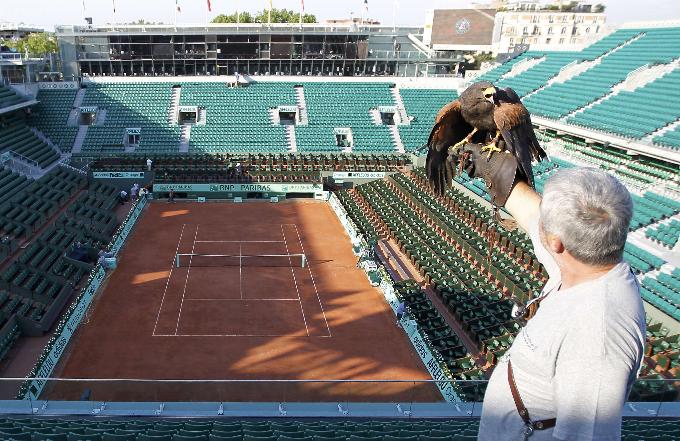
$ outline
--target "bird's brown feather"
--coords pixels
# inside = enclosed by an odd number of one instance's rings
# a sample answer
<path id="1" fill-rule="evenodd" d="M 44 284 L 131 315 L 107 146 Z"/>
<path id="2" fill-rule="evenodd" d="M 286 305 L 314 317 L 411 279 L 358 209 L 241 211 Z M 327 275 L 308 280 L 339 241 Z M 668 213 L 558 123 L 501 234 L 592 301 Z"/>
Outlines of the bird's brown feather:
<path id="1" fill-rule="evenodd" d="M 520 103 L 502 103 L 495 107 L 493 117 L 499 131 L 507 131 L 522 124 L 529 122 L 529 114 L 526 108 Z"/>

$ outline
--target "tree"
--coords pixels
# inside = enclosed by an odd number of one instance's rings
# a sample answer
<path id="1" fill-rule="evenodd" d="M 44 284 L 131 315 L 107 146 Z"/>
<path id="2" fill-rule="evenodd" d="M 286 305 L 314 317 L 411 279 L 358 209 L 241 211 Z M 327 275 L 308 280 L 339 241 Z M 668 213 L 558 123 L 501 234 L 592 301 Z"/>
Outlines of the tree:
<path id="1" fill-rule="evenodd" d="M 215 17 L 212 21 L 212 23 L 237 23 L 237 17 L 235 13 L 229 15 L 221 14 Z M 239 13 L 239 23 L 253 23 L 254 21 L 252 14 L 246 11 Z"/>
<path id="2" fill-rule="evenodd" d="M 605 12 L 606 6 L 607 5 L 601 4 L 596 4 L 593 8 L 593 12 L 597 13 L 601 13 Z"/>
<path id="3" fill-rule="evenodd" d="M 271 11 L 271 23 L 299 23 L 300 19 L 300 13 L 292 10 L 273 8 Z M 256 13 L 254 16 L 248 12 L 240 12 L 239 15 L 240 23 L 268 23 L 269 19 L 269 11 L 267 8 Z M 212 21 L 214 23 L 236 23 L 236 13 L 234 13 L 229 15 L 221 14 L 215 17 Z M 317 23 L 316 15 L 311 14 L 303 14 L 303 23 Z"/>
<path id="4" fill-rule="evenodd" d="M 11 40 L 4 42 L 8 47 L 24 54 L 28 52 L 29 56 L 43 56 L 58 52 L 58 47 L 54 35 L 49 33 L 41 32 L 39 33 L 32 33 L 25 37 L 17 40 Z"/>

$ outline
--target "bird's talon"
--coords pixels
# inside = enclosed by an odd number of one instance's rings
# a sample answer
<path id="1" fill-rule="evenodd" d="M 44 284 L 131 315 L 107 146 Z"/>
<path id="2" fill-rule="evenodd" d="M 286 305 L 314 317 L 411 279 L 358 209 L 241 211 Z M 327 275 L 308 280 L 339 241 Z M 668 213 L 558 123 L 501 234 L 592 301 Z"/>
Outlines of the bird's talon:
<path id="1" fill-rule="evenodd" d="M 492 156 L 493 152 L 499 152 L 503 151 L 494 144 L 492 143 L 482 147 L 481 150 L 483 152 L 488 152 L 487 157 L 487 161 Z"/>

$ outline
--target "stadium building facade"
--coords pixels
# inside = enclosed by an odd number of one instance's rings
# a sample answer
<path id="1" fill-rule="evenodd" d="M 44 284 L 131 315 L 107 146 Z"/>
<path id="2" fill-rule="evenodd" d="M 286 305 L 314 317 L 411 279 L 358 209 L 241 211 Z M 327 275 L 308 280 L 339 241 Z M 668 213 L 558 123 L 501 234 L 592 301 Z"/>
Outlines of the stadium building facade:
<path id="1" fill-rule="evenodd" d="M 305 24 L 301 26 L 297 24 L 212 24 L 196 26 L 148 25 L 82 26 L 60 26 L 56 28 L 65 80 L 85 76 L 173 76 L 196 75 L 232 75 L 236 72 L 252 75 L 328 75 L 343 76 L 366 75 L 394 75 L 407 76 L 448 74 L 454 64 L 463 60 L 457 56 L 434 54 L 418 38 L 423 29 L 405 27 Z"/>

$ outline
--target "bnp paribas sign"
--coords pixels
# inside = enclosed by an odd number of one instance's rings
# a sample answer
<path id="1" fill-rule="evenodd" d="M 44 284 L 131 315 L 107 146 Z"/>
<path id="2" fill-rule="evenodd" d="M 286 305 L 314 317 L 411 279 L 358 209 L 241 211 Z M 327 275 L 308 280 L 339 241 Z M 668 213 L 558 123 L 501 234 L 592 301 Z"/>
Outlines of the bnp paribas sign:
<path id="1" fill-rule="evenodd" d="M 303 183 L 255 183 L 233 184 L 218 183 L 210 184 L 183 184 L 166 183 L 162 184 L 154 184 L 153 188 L 154 192 L 166 192 L 171 189 L 175 192 L 189 192 L 193 193 L 212 192 L 228 193 L 245 192 L 280 193 L 312 193 L 322 190 L 321 184 Z"/>

